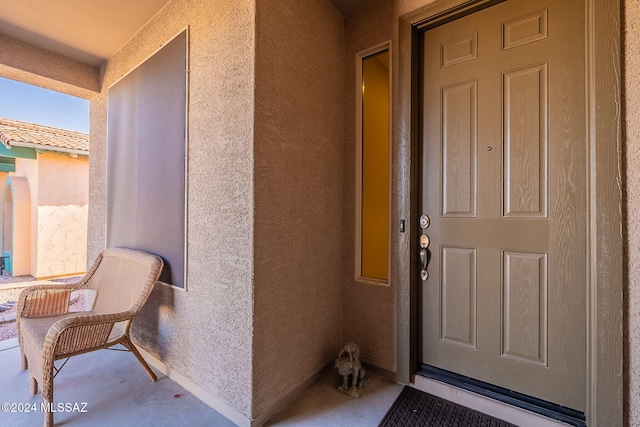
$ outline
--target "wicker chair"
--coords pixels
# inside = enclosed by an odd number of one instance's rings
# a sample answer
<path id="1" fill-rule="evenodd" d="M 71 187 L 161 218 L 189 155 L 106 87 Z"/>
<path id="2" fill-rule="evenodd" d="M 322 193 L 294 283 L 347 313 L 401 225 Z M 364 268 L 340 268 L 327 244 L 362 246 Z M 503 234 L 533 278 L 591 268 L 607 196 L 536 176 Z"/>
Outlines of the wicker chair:
<path id="1" fill-rule="evenodd" d="M 78 283 L 69 285 L 36 285 L 24 289 L 19 298 L 16 317 L 23 370 L 29 368 L 31 393 L 36 395 L 40 384 L 45 405 L 49 410 L 45 412 L 44 426 L 53 426 L 53 380 L 59 369 L 54 366 L 54 361 L 120 344 L 133 353 L 153 380 L 158 380 L 130 339 L 129 330 L 132 319 L 140 312 L 159 276 L 164 262 L 158 257 L 148 253 L 129 249 L 109 248 L 100 254 L 89 271 Z M 92 290 L 94 295 L 93 306 L 90 311 L 69 312 L 70 292 L 82 289 Z"/>

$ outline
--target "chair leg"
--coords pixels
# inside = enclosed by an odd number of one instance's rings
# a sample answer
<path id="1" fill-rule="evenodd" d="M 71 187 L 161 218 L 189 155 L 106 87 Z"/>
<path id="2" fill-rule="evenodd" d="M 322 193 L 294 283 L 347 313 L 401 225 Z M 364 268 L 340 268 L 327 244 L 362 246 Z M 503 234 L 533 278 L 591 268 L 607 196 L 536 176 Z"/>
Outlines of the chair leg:
<path id="1" fill-rule="evenodd" d="M 54 397 L 53 384 L 54 380 L 53 373 L 53 365 L 47 369 L 43 373 L 43 377 L 41 387 L 42 394 L 43 398 L 46 408 L 44 412 L 44 427 L 54 427 L 53 411 L 54 403 L 53 395 Z"/>
<path id="2" fill-rule="evenodd" d="M 38 392 L 38 385 L 37 381 L 34 377 L 30 377 L 30 392 L 32 395 L 36 395 Z"/>
<path id="3" fill-rule="evenodd" d="M 44 427 L 54 427 L 53 413 L 51 410 L 53 406 L 53 402 L 48 402 L 45 400 L 46 411 L 44 413 Z"/>
<path id="4" fill-rule="evenodd" d="M 157 381 L 157 377 L 137 349 L 127 334 L 124 338 L 124 344 L 136 357 L 148 374 L 153 382 Z"/>

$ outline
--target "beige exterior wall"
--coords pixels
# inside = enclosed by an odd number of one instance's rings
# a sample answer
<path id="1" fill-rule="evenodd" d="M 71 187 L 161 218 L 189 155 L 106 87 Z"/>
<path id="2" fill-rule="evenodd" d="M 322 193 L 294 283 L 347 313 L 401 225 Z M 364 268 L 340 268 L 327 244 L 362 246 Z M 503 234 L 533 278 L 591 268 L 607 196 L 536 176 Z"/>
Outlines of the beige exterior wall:
<path id="1" fill-rule="evenodd" d="M 342 111 L 343 17 L 328 0 L 258 0 L 256 15 L 256 67 L 255 176 L 254 180 L 255 214 L 255 253 L 254 381 L 253 414 L 258 417 L 275 406 L 277 402 L 336 358 L 342 345 L 341 284 L 342 208 Z"/>
<path id="2" fill-rule="evenodd" d="M 405 148 L 398 145 L 398 125 L 406 120 L 397 115 L 401 104 L 409 101 L 398 98 L 398 79 L 399 17 L 428 6 L 434 1 L 424 0 L 378 0 L 369 6 L 355 12 L 345 18 L 345 68 L 344 103 L 345 107 L 344 138 L 344 178 L 343 193 L 344 197 L 343 236 L 343 295 L 344 341 L 354 341 L 360 345 L 363 360 L 372 365 L 393 372 L 397 370 L 397 325 L 396 300 L 398 285 L 395 281 L 394 265 L 391 266 L 389 287 L 355 282 L 354 278 L 355 206 L 355 157 L 356 143 L 355 139 L 356 53 L 391 40 L 392 106 L 392 165 L 398 165 L 393 159 L 398 159 Z M 392 213 L 390 218 L 391 226 L 391 251 L 398 250 L 394 246 L 399 230 L 398 219 L 408 217 L 396 195 L 398 186 L 402 186 L 408 172 L 392 166 Z"/>
<path id="3" fill-rule="evenodd" d="M 108 88 L 185 28 L 189 27 L 189 137 L 188 156 L 188 231 L 187 292 L 158 285 L 133 328 L 134 339 L 171 369 L 200 388 L 214 400 L 231 407 L 247 420 L 252 415 L 253 313 L 253 273 L 254 101 L 255 4 L 253 0 L 173 0 L 102 67 L 102 86 L 100 94 L 91 100 L 91 189 L 89 207 L 89 261 L 105 248 L 107 107 Z"/>
<path id="4" fill-rule="evenodd" d="M 389 287 L 354 282 L 355 205 L 355 165 L 356 135 L 355 131 L 356 75 L 356 53 L 391 40 L 392 106 L 392 165 L 398 165 L 393 160 L 399 158 L 402 148 L 397 145 L 397 128 L 405 120 L 397 115 L 401 103 L 409 101 L 399 99 L 397 89 L 399 32 L 398 23 L 401 16 L 425 7 L 434 2 L 427 0 L 379 0 L 345 18 L 345 82 L 344 174 L 343 192 L 345 203 L 343 222 L 344 226 L 343 241 L 343 293 L 344 335 L 346 341 L 354 341 L 360 345 L 363 360 L 374 366 L 393 372 L 397 369 L 397 351 L 396 294 L 398 285 L 395 281 L 394 265 L 390 273 Z M 394 194 L 404 178 L 403 172 L 392 166 L 392 182 L 391 249 L 396 250 L 393 244 L 399 232 L 399 218 L 406 218 L 409 212 L 398 212 L 399 204 Z"/>
<path id="5" fill-rule="evenodd" d="M 35 276 L 37 268 L 37 224 L 38 214 L 37 209 L 39 201 L 39 189 L 37 184 L 39 181 L 39 172 L 37 160 L 27 159 L 16 159 L 15 164 L 15 171 L 10 175 L 26 178 L 30 194 L 30 204 L 29 211 L 30 215 L 29 250 L 30 255 L 28 259 L 29 269 L 28 271 L 14 269 L 14 275 L 24 275 L 29 274 Z M 14 230 L 14 247 L 18 239 L 22 240 L 24 235 Z M 17 254 L 14 254 L 14 266 L 23 264 L 23 260 L 18 260 Z"/>
<path id="6" fill-rule="evenodd" d="M 86 252 L 87 246 L 87 226 L 88 205 L 75 205 L 37 206 L 37 243 L 36 268 L 34 276 L 40 278 L 85 273 L 87 264 Z"/>
<path id="7" fill-rule="evenodd" d="M 12 256 L 11 265 L 11 271 L 14 276 L 26 275 L 30 274 L 31 264 L 31 235 L 32 231 L 31 222 L 32 200 L 31 202 L 29 181 L 24 177 L 9 177 L 5 183 L 4 189 L 10 200 L 5 200 L 3 205 L 5 209 L 4 215 L 5 215 L 4 221 L 10 222 L 10 237 L 5 240 L 3 248 L 11 252 Z M 14 236 L 19 236 L 19 238 L 14 238 Z"/>
<path id="8" fill-rule="evenodd" d="M 343 18 L 327 0 L 276 2 L 259 2 L 254 17 L 253 2 L 201 1 L 174 1 L 103 67 L 103 92 L 92 101 L 90 236 L 90 259 L 104 246 L 106 115 L 108 87 L 136 66 L 187 24 L 190 31 L 188 250 L 187 293 L 158 286 L 133 332 L 145 348 L 183 376 L 250 419 L 270 412 L 282 399 L 334 359 L 341 345 L 341 263 L 342 100 Z M 264 42 L 254 49 L 254 30 Z M 309 244 L 309 252 L 299 249 Z M 256 115 L 254 119 L 254 80 Z"/>
<path id="9" fill-rule="evenodd" d="M 36 222 L 32 224 L 32 235 L 36 241 L 32 248 L 32 275 L 38 278 L 82 273 L 86 270 L 87 260 L 87 219 L 89 192 L 89 158 L 82 156 L 73 158 L 66 154 L 45 152 L 38 155 L 37 166 L 37 192 L 38 202 L 32 208 Z"/>
<path id="10" fill-rule="evenodd" d="M 80 156 L 73 158 L 68 155 L 50 152 L 45 152 L 38 155 L 37 165 L 38 169 L 38 206 L 44 206 L 87 205 L 89 197 L 89 158 L 85 156 Z M 17 159 L 16 163 L 20 162 L 24 159 Z"/>
<path id="11" fill-rule="evenodd" d="M 354 281 L 355 257 L 355 217 L 356 195 L 355 191 L 356 115 L 356 53 L 393 39 L 393 0 L 381 0 L 345 19 L 345 69 L 344 98 L 345 111 L 343 155 L 344 161 L 344 184 L 342 189 L 344 198 L 343 233 L 343 295 L 344 337 L 345 341 L 354 341 L 360 346 L 362 359 L 367 363 L 392 372 L 396 371 L 396 344 L 395 297 L 396 286 L 390 273 L 390 287 L 358 282 Z M 393 49 L 390 57 L 395 62 Z M 391 221 L 395 222 L 395 217 L 391 216 Z M 397 228 L 393 228 L 392 233 L 397 232 Z"/>
<path id="12" fill-rule="evenodd" d="M 21 268 L 15 269 L 23 263 L 14 257 L 14 275 L 29 274 L 37 278 L 80 273 L 86 271 L 87 231 L 86 207 L 89 196 L 89 161 L 87 157 L 72 158 L 66 154 L 46 152 L 37 155 L 37 160 L 17 158 L 15 162 L 16 170 L 9 175 L 27 178 L 30 195 L 30 249 L 28 272 Z M 24 238 L 24 233 L 14 229 L 14 239 Z M 65 218 L 73 222 L 67 224 Z"/>

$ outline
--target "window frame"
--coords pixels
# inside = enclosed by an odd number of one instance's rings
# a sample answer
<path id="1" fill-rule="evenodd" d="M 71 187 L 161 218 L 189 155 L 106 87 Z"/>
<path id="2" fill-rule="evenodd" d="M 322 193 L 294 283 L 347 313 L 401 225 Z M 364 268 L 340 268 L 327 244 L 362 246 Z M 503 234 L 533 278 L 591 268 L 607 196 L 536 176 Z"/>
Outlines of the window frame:
<path id="1" fill-rule="evenodd" d="M 356 282 L 390 287 L 391 267 L 390 244 L 391 240 L 392 196 L 392 108 L 392 44 L 390 40 L 361 51 L 356 54 L 356 82 L 355 93 L 356 97 L 355 144 L 355 220 L 354 277 Z M 388 168 L 388 210 L 387 233 L 388 237 L 387 244 L 387 280 L 364 276 L 362 272 L 362 239 L 363 179 L 363 149 L 364 145 L 363 136 L 363 61 L 367 58 L 387 51 L 389 56 L 388 98 L 389 102 L 388 117 L 388 150 L 387 154 Z"/>

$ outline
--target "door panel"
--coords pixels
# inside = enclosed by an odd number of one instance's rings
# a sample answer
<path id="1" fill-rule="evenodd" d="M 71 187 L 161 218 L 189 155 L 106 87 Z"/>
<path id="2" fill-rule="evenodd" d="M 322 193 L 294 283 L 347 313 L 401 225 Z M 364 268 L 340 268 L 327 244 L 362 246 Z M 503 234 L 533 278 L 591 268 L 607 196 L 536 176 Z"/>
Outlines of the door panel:
<path id="1" fill-rule="evenodd" d="M 441 333 L 442 339 L 476 348 L 476 294 L 477 289 L 476 272 L 476 248 L 442 247 L 441 254 L 442 263 L 441 267 L 442 277 L 441 291 L 442 295 L 442 329 Z"/>
<path id="2" fill-rule="evenodd" d="M 503 85 L 504 97 L 503 104 L 504 114 L 503 118 L 504 152 L 504 217 L 543 218 L 547 217 L 547 121 L 548 111 L 547 78 L 548 65 L 546 62 L 503 73 Z"/>
<path id="3" fill-rule="evenodd" d="M 443 152 L 442 156 L 443 178 L 443 194 L 442 213 L 443 217 L 476 217 L 476 200 L 477 128 L 476 124 L 477 120 L 477 80 L 448 86 L 442 89 L 442 118 L 443 136 L 442 140 Z"/>
<path id="4" fill-rule="evenodd" d="M 424 32 L 423 94 L 423 129 L 420 210 L 431 217 L 431 224 L 425 232 L 430 236 L 429 278 L 421 283 L 421 362 L 578 410 L 585 410 L 585 305 L 586 165 L 584 71 L 584 24 L 581 1 L 567 0 L 556 2 L 510 0 Z"/>
<path id="5" fill-rule="evenodd" d="M 547 322 L 548 301 L 547 296 L 547 253 L 503 251 L 503 293 L 502 297 L 503 305 L 502 331 L 503 355 L 517 360 L 533 362 L 547 367 L 547 349 L 548 345 Z"/>

